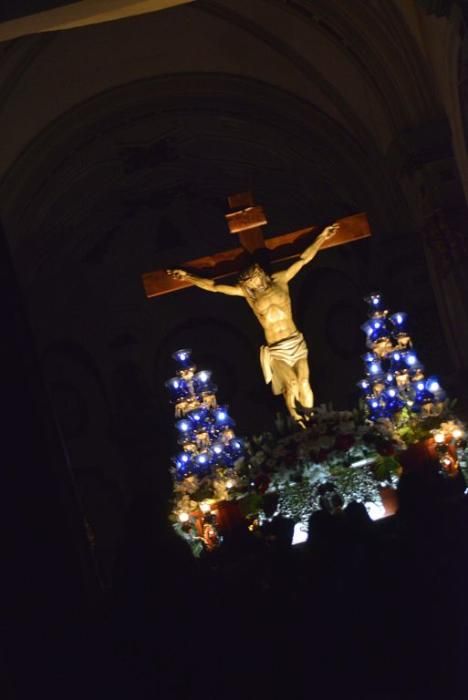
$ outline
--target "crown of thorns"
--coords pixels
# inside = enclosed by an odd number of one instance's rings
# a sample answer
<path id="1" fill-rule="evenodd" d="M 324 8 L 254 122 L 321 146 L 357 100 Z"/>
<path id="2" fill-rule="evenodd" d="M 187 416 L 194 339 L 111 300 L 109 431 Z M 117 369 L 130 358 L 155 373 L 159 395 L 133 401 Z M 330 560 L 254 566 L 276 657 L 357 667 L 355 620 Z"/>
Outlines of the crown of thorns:
<path id="1" fill-rule="evenodd" d="M 244 282 L 251 278 L 254 274 L 260 272 L 266 276 L 266 274 L 262 267 L 257 263 L 255 263 L 244 270 L 240 273 L 238 278 L 240 282 Z"/>

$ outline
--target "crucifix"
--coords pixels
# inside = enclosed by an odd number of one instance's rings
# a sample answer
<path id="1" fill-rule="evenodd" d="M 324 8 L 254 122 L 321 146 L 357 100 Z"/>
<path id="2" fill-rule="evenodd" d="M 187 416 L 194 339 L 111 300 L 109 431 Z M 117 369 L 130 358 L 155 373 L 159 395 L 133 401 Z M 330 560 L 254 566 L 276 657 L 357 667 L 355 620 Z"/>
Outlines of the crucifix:
<path id="1" fill-rule="evenodd" d="M 268 222 L 263 207 L 254 205 L 251 193 L 231 195 L 228 199 L 231 211 L 226 217 L 230 233 L 239 235 L 241 247 L 183 263 L 184 269 L 154 271 L 143 275 L 143 284 L 148 298 L 172 292 L 193 285 L 205 290 L 244 298 L 253 311 L 264 331 L 266 343 L 260 349 L 260 361 L 266 383 L 272 383 L 273 394 L 283 395 L 289 414 L 303 429 L 312 416 L 314 399 L 309 380 L 308 351 L 305 340 L 294 324 L 289 287 L 289 281 L 307 264 L 312 260 L 320 249 L 338 245 L 371 236 L 366 214 L 361 213 L 346 217 L 325 228 L 318 236 L 311 240 L 311 236 L 318 228 L 314 226 L 264 240 L 262 227 Z M 286 269 L 270 273 L 270 265 L 293 260 Z M 238 278 L 235 284 L 220 284 L 217 280 L 234 275 Z"/>

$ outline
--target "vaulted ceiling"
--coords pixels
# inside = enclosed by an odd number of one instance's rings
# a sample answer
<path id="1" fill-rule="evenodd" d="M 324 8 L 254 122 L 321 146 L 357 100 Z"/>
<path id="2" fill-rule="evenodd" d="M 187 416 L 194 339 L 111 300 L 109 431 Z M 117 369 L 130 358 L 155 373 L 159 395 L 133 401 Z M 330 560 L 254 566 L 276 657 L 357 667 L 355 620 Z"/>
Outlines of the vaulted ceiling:
<path id="1" fill-rule="evenodd" d="M 402 135 L 446 121 L 443 101 L 425 52 L 421 28 L 415 32 L 417 14 L 408 12 L 408 3 L 379 2 L 331 3 L 325 0 L 285 2 L 281 0 L 201 0 L 162 12 L 73 30 L 27 37 L 3 45 L 0 81 L 1 93 L 0 128 L 9 135 L 0 152 L 0 198 L 4 219 L 15 250 L 26 240 L 47 249 L 47 238 L 58 228 L 82 229 L 85 218 L 97 220 L 93 207 L 106 208 L 113 224 L 117 213 L 114 199 L 144 199 L 143 194 L 180 186 L 196 188 L 198 197 L 205 188 L 221 199 L 233 188 L 256 185 L 273 205 L 280 190 L 291 208 L 306 209 L 320 219 L 346 209 L 366 209 L 380 229 L 410 228 L 421 211 L 407 171 L 410 155 Z M 81 230 L 89 239 L 98 234 Z"/>

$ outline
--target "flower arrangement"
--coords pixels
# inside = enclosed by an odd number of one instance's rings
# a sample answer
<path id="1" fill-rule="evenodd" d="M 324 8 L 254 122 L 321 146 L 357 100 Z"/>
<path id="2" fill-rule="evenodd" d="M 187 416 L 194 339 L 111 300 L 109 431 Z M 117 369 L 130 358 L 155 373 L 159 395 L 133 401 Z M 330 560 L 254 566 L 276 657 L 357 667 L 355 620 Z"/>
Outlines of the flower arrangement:
<path id="1" fill-rule="evenodd" d="M 411 445 L 436 437 L 441 460 L 456 457 L 462 470 L 468 463 L 464 426 L 459 420 L 449 419 L 450 407 L 448 403 L 443 413 L 437 417 L 416 415 L 404 409 L 392 418 L 384 417 L 371 421 L 362 406 L 354 411 L 336 411 L 330 406 L 322 405 L 316 409 L 313 421 L 306 430 L 299 431 L 289 419 L 278 414 L 275 424 L 277 430 L 257 435 L 246 441 L 246 455 L 241 470 L 251 489 L 261 495 L 274 492 L 278 495 L 278 509 L 281 514 L 291 518 L 296 522 L 305 522 L 314 510 L 320 508 L 320 493 L 326 483 L 341 495 L 345 505 L 352 501 L 364 502 L 370 510 L 378 508 L 384 514 L 380 492 L 384 488 L 395 488 L 403 469 L 400 459 Z M 249 499 L 248 503 L 261 510 L 261 500 Z"/>

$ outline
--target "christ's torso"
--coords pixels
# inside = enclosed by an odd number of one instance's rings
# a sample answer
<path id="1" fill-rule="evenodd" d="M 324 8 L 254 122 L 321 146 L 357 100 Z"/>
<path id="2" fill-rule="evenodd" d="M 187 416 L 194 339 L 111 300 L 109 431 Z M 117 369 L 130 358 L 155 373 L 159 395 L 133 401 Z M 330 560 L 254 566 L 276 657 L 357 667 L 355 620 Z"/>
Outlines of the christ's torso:
<path id="1" fill-rule="evenodd" d="M 246 296 L 247 301 L 251 307 L 264 330 L 266 340 L 269 345 L 288 337 L 297 331 L 292 315 L 291 301 L 287 284 L 278 282 L 273 278 L 272 282 L 265 290 L 256 292 L 254 296 Z"/>

